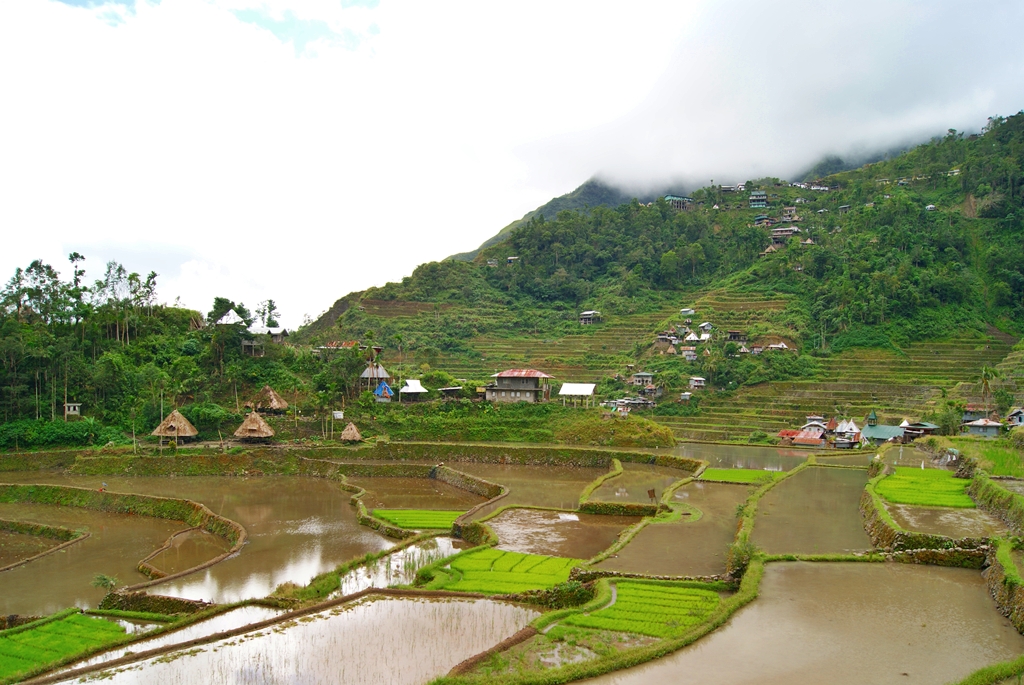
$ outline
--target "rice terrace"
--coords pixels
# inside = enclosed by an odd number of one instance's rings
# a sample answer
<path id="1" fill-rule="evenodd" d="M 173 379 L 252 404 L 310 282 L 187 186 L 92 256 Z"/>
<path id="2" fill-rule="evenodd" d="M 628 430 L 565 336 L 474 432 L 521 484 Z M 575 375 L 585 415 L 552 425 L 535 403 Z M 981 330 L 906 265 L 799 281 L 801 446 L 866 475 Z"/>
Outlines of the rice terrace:
<path id="1" fill-rule="evenodd" d="M 0 684 L 60 682 L 428 685 L 687 684 L 700 685 L 1021 685 L 1024 673 L 1024 116 L 989 117 L 977 133 L 948 131 L 918 145 L 851 163 L 830 157 L 797 175 L 632 193 L 595 178 L 515 221 L 476 250 L 420 265 L 399 280 L 351 292 L 289 331 L 270 298 L 255 307 L 210 292 L 211 310 L 158 302 L 156 272 L 145 277 L 112 260 L 90 285 L 83 254 L 69 254 L 68 276 L 37 258 L 0 289 Z M 368 250 L 340 249 L 298 223 L 269 241 L 247 231 L 225 252 L 242 262 L 251 243 L 273 254 L 313 235 L 318 245 L 303 260 L 330 254 L 332 278 L 346 277 L 350 259 L 385 274 L 404 239 L 357 221 Z M 283 256 L 256 279 L 226 277 L 217 283 L 289 288 L 298 279 L 311 303 L 324 291 L 312 268 Z M 412 167 L 415 188 L 393 188 L 390 198 L 419 213 L 434 175 Z M 313 34 L 329 23 L 237 9 L 266 25 Z M 139 16 L 189 4 L 216 10 L 221 3 L 137 3 Z M 103 21 L 114 32 L 135 21 L 135 2 Z M 239 147 L 254 164 L 261 154 L 252 127 Z M 424 127 L 378 137 L 417 145 Z M 454 222 L 479 210 L 468 200 L 444 213 Z M 421 82 L 412 71 L 397 91 L 417 99 Z M 377 222 L 401 213 L 367 199 Z M 91 11 L 105 0 L 45 2 Z M 474 81 L 473 89 L 511 78 L 498 70 Z M 344 2 L 331 4 L 373 13 L 377 2 Z M 795 105 L 812 80 L 780 96 Z M 247 201 L 277 196 L 254 185 Z M 280 216 L 301 218 L 305 198 Z M 469 109 L 456 122 L 490 120 Z M 409 226 L 435 227 L 422 211 Z M 312 148 L 335 140 L 317 132 Z M 380 166 L 405 166 L 382 154 Z"/>

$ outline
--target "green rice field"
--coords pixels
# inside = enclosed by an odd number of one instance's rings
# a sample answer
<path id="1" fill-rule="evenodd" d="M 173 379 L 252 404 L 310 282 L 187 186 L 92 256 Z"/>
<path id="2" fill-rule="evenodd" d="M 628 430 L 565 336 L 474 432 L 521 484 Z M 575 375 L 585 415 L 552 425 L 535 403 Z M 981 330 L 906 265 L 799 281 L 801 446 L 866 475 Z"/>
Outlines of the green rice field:
<path id="1" fill-rule="evenodd" d="M 456 559 L 450 565 L 455 574 L 453 581 L 445 585 L 445 589 L 490 594 L 516 593 L 530 590 L 545 589 L 566 581 L 573 566 L 582 562 L 576 559 L 510 552 L 491 548 L 471 553 Z"/>
<path id="2" fill-rule="evenodd" d="M 617 586 L 617 596 L 615 604 L 587 615 L 581 614 L 568 616 L 563 623 L 581 627 L 634 633 L 661 638 L 676 637 L 707 619 L 719 604 L 720 598 L 716 592 L 695 588 L 628 581 L 618 581 Z"/>
<path id="3" fill-rule="evenodd" d="M 758 484 L 768 482 L 783 475 L 782 472 L 776 472 L 752 469 L 741 469 L 707 468 L 700 476 L 701 480 L 746 484 Z"/>
<path id="4" fill-rule="evenodd" d="M 0 632 L 0 679 L 9 678 L 113 642 L 125 637 L 125 630 L 115 622 L 75 613 L 64 618 L 26 629 L 15 628 Z"/>
<path id="5" fill-rule="evenodd" d="M 450 529 L 455 520 L 465 512 L 459 511 L 427 510 L 411 509 L 374 509 L 372 515 L 381 519 L 403 528 L 414 529 Z"/>
<path id="6" fill-rule="evenodd" d="M 897 467 L 894 474 L 882 479 L 875 487 L 877 493 L 889 502 L 901 504 L 958 508 L 975 508 L 975 503 L 965 492 L 970 480 L 954 478 L 952 472 L 936 469 L 921 469 L 910 467 Z"/>

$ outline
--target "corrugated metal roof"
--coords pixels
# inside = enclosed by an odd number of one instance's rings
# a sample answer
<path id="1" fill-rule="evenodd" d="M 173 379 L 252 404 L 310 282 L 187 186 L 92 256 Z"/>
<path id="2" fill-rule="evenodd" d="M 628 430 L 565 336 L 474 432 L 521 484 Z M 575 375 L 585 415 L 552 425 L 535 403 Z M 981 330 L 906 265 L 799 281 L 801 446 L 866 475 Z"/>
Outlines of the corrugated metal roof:
<path id="1" fill-rule="evenodd" d="M 406 385 L 400 389 L 400 393 L 424 393 L 429 391 L 421 385 L 421 381 L 416 379 L 406 379 Z"/>
<path id="2" fill-rule="evenodd" d="M 500 378 L 554 378 L 554 377 L 543 372 L 532 369 L 510 369 L 492 375 L 491 377 Z"/>
<path id="3" fill-rule="evenodd" d="M 565 382 L 561 387 L 559 391 L 559 396 L 589 396 L 593 395 L 596 385 L 593 383 L 573 383 Z"/>

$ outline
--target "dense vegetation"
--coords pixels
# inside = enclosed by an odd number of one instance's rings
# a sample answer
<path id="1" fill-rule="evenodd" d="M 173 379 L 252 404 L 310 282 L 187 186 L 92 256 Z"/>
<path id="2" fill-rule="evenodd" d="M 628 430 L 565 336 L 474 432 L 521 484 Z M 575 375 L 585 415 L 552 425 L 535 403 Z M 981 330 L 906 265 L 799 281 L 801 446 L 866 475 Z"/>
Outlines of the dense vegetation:
<path id="1" fill-rule="evenodd" d="M 679 321 L 667 314 L 703 292 L 750 299 L 743 332 L 753 340 L 785 341 L 800 354 L 740 355 L 719 329 L 697 362 L 666 356 L 658 357 L 658 384 L 672 391 L 685 388 L 688 377 L 699 372 L 716 388 L 732 389 L 774 381 L 818 378 L 823 358 L 856 346 L 898 350 L 909 341 L 939 339 L 953 332 L 999 330 L 1024 334 L 1024 115 L 991 119 L 980 136 L 953 132 L 886 161 L 828 176 L 818 191 L 767 178 L 746 183 L 768 193 L 768 209 L 750 209 L 746 195 L 714 186 L 693 191 L 693 209 L 678 212 L 662 199 L 606 206 L 619 198 L 600 184 L 584 186 L 559 206 L 587 207 L 533 215 L 470 260 L 427 263 L 399 282 L 343 297 L 329 313 L 280 345 L 252 332 L 255 323 L 273 327 L 278 312 L 270 300 L 253 309 L 218 296 L 207 314 L 157 303 L 157 274 L 139 275 L 111 262 L 100 279 L 86 284 L 81 254 L 70 254 L 69 279 L 39 260 L 16 272 L 0 295 L 0 448 L 118 443 L 149 432 L 172 407 L 180 408 L 206 439 L 229 435 L 241 421 L 245 401 L 268 383 L 308 416 L 345 406 L 349 416 L 395 438 L 550 441 L 605 444 L 613 432 L 622 445 L 666 444 L 655 428 L 638 422 L 613 425 L 591 416 L 577 423 L 550 409 L 489 410 L 430 402 L 417 409 L 386 408 L 358 398 L 368 353 L 350 348 L 314 353 L 316 345 L 345 339 L 384 347 L 389 371 L 400 377 L 422 377 L 428 389 L 460 384 L 466 399 L 509 359 L 495 341 L 526 341 L 522 359 L 541 346 L 553 366 L 573 355 L 601 369 L 600 398 L 632 392 L 610 371 L 649 358 L 654 331 Z M 556 347 L 551 341 L 599 339 L 601 325 L 582 332 L 575 317 L 584 308 L 598 309 L 609 317 L 649 317 L 614 340 L 589 348 Z M 761 256 L 772 239 L 757 215 L 779 218 L 784 207 L 797 207 L 801 232 L 773 253 Z M 660 403 L 656 415 L 689 416 L 700 412 L 696 400 L 688 405 Z M 85 420 L 63 424 L 64 400 L 82 403 Z M 264 357 L 243 354 L 242 340 L 262 342 Z"/>

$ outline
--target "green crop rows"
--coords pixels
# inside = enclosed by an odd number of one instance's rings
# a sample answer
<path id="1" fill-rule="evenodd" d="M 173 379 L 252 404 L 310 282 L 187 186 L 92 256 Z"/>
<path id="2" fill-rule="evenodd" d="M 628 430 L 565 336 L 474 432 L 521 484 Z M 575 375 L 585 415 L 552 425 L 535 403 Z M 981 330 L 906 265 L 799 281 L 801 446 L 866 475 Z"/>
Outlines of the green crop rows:
<path id="1" fill-rule="evenodd" d="M 400 527 L 410 529 L 446 529 L 451 528 L 454 520 L 465 512 L 459 511 L 425 510 L 410 509 L 374 509 L 373 515 Z"/>
<path id="2" fill-rule="evenodd" d="M 0 632 L 0 679 L 11 677 L 112 642 L 125 638 L 125 630 L 117 623 L 80 614 L 73 614 L 65 618 L 47 623 L 31 629 Z"/>
<path id="3" fill-rule="evenodd" d="M 937 506 L 961 508 L 975 508 L 975 504 L 965 492 L 970 480 L 954 478 L 953 472 L 936 469 L 920 469 L 909 467 L 897 467 L 895 473 L 881 480 L 876 487 L 876 492 L 891 503 L 927 506 Z"/>
<path id="4" fill-rule="evenodd" d="M 530 590 L 545 589 L 567 580 L 572 567 L 581 561 L 575 559 L 508 552 L 491 548 L 478 551 L 455 559 L 450 567 L 462 576 L 444 587 L 445 589 L 493 594 L 517 593 Z"/>
<path id="5" fill-rule="evenodd" d="M 617 598 L 615 604 L 587 615 L 580 614 L 569 616 L 564 623 L 582 627 L 635 633 L 662 638 L 678 637 L 688 629 L 706 620 L 718 605 L 720 596 L 713 591 L 693 588 L 650 584 L 640 582 L 620 581 L 617 585 Z"/>
<path id="6" fill-rule="evenodd" d="M 746 484 L 757 484 L 767 482 L 782 475 L 782 473 L 751 469 L 738 469 L 708 468 L 701 474 L 700 479 L 704 480 Z"/>

